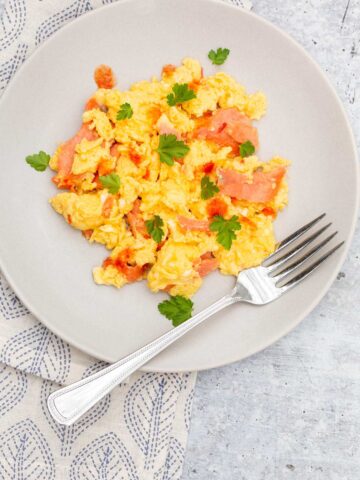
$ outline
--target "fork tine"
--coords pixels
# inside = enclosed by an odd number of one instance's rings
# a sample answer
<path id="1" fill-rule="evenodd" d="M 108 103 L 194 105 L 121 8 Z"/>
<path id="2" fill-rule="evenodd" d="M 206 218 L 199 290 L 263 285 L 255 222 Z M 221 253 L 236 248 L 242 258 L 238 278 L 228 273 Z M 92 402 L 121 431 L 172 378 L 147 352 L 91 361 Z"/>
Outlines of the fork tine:
<path id="1" fill-rule="evenodd" d="M 279 258 L 269 265 L 266 265 L 268 259 L 264 262 L 264 266 L 271 272 L 279 267 L 284 263 L 289 260 L 304 249 L 311 243 L 327 229 L 331 226 L 331 222 L 317 231 L 309 237 Z"/>
<path id="2" fill-rule="evenodd" d="M 277 282 L 288 275 L 297 268 L 303 264 L 319 251 L 336 236 L 338 232 L 336 231 L 314 247 L 307 253 L 303 255 L 303 256 L 286 267 L 277 274 L 276 273 L 273 277 Z"/>
<path id="3" fill-rule="evenodd" d="M 317 223 L 326 216 L 326 213 L 324 213 L 319 216 L 293 233 L 280 242 L 275 252 L 266 259 L 266 261 L 273 258 L 276 255 L 280 252 L 287 246 L 299 238 L 304 234 Z"/>
<path id="4" fill-rule="evenodd" d="M 280 288 L 284 292 L 297 285 L 306 278 L 312 273 L 328 258 L 344 244 L 344 241 L 343 241 L 330 250 L 304 270 L 297 275 L 284 285 Z"/>

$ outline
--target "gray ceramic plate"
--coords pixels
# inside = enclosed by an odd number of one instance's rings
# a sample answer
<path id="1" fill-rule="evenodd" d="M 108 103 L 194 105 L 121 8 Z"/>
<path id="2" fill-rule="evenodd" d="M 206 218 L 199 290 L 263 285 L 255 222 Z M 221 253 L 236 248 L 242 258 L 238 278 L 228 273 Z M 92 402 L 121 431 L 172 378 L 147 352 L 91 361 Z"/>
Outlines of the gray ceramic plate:
<path id="1" fill-rule="evenodd" d="M 275 303 L 261 308 L 237 305 L 220 314 L 148 364 L 147 369 L 163 371 L 197 370 L 218 366 L 241 359 L 269 345 L 297 325 L 320 300 L 330 286 L 344 258 L 354 229 L 358 192 L 358 168 L 353 138 L 341 104 L 325 77 L 300 46 L 272 25 L 253 15 L 218 2 L 201 0 L 134 0 L 115 3 L 84 16 L 59 31 L 36 52 L 13 79 L 0 104 L 0 147 L 2 164 L 0 182 L 0 257 L 2 270 L 21 299 L 44 324 L 70 343 L 101 359 L 114 361 L 168 330 L 170 323 L 157 312 L 157 304 L 164 296 L 151 294 L 143 282 L 119 290 L 97 286 L 92 282 L 91 269 L 103 260 L 105 252 L 102 246 L 89 246 L 77 231 L 71 229 L 48 205 L 48 199 L 56 192 L 50 181 L 50 172 L 37 173 L 25 164 L 23 157 L 40 149 L 52 152 L 60 141 L 70 136 L 78 127 L 84 102 L 94 90 L 92 78 L 94 67 L 101 63 L 111 64 L 117 74 L 120 88 L 159 73 L 163 64 L 180 62 L 185 55 L 199 58 L 208 74 L 216 70 L 207 59 L 207 51 L 220 46 L 231 48 L 231 54 L 224 68 L 252 91 L 264 89 L 269 101 L 268 116 L 260 123 L 261 155 L 265 160 L 278 153 L 291 159 L 289 208 L 278 218 L 276 229 L 280 238 L 325 210 L 347 243 L 345 247 L 310 279 Z M 194 300 L 198 310 L 216 300 L 232 286 L 233 278 L 211 274 Z"/>

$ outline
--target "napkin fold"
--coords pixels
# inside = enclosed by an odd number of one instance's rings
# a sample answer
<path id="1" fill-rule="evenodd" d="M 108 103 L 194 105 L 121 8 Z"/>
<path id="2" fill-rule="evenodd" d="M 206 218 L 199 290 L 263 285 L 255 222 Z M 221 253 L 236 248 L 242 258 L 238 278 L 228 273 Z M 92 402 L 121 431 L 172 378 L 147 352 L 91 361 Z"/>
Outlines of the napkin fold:
<path id="1" fill-rule="evenodd" d="M 54 421 L 47 410 L 46 401 L 49 394 L 61 385 L 71 383 L 101 369 L 105 364 L 70 346 L 43 326 L 21 303 L 9 286 L 4 277 L 0 275 L 0 478 L 6 479 L 43 480 L 92 480 L 96 479 L 129 480 L 161 480 L 180 479 L 185 451 L 196 374 L 167 373 L 163 374 L 138 372 L 132 375 L 129 381 L 117 387 L 71 427 L 61 426 Z"/>
<path id="2" fill-rule="evenodd" d="M 37 320 L 18 299 L 0 271 L 0 478 L 32 480 L 96 480 L 178 480 L 181 476 L 191 412 L 196 373 L 135 373 L 128 382 L 117 387 L 96 405 L 74 425 L 68 427 L 57 424 L 49 414 L 46 405 L 47 396 L 61 385 L 69 384 L 102 368 L 105 364 L 72 347 L 55 335 Z M 0 96 L 24 60 L 44 41 L 64 25 L 82 14 L 113 2 L 109 0 L 6 0 L 2 13 L 0 7 Z M 229 2 L 249 10 L 251 6 L 250 0 L 228 0 Z"/>

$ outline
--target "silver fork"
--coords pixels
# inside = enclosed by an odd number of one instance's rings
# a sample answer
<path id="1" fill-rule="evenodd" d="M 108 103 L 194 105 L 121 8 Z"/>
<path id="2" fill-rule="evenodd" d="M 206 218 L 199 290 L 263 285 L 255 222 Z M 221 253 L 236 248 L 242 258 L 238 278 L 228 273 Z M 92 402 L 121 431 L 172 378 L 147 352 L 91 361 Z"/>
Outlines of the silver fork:
<path id="1" fill-rule="evenodd" d="M 330 223 L 317 230 L 300 243 L 296 241 L 307 232 L 316 224 L 325 217 L 325 213 L 318 217 L 298 230 L 278 244 L 276 251 L 271 255 L 258 267 L 244 270 L 238 275 L 235 287 L 231 292 L 184 323 L 166 333 L 142 348 L 98 372 L 69 386 L 60 389 L 51 394 L 48 399 L 48 408 L 54 419 L 61 424 L 71 425 L 103 397 L 132 373 L 140 368 L 151 359 L 194 328 L 216 313 L 230 305 L 241 301 L 257 305 L 265 305 L 275 300 L 297 285 L 312 273 L 345 242 L 339 243 L 307 266 L 308 260 L 320 251 L 338 232 L 332 233 L 301 256 L 297 255 L 305 249 L 331 225 Z"/>

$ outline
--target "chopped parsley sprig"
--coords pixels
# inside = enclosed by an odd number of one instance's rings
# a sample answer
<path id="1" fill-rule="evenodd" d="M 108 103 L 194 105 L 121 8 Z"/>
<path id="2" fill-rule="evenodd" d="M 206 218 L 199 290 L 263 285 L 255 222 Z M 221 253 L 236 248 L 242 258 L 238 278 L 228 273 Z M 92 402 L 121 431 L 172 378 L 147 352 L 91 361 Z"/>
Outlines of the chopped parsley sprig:
<path id="1" fill-rule="evenodd" d="M 41 172 L 45 171 L 50 161 L 50 155 L 43 151 L 39 151 L 39 153 L 27 156 L 25 160 L 29 165 L 37 171 Z"/>
<path id="2" fill-rule="evenodd" d="M 213 216 L 213 220 L 210 224 L 210 230 L 217 233 L 217 242 L 223 246 L 226 250 L 230 250 L 233 242 L 236 238 L 236 231 L 241 229 L 241 225 L 238 220 L 238 217 L 234 215 L 228 220 L 224 219 L 224 217 L 220 215 Z"/>
<path id="3" fill-rule="evenodd" d="M 251 141 L 246 141 L 239 146 L 239 152 L 242 158 L 244 158 L 253 155 L 255 152 L 255 147 Z"/>
<path id="4" fill-rule="evenodd" d="M 192 316 L 193 302 L 189 299 L 180 295 L 171 296 L 171 298 L 162 302 L 158 305 L 158 309 L 163 316 L 172 321 L 173 326 L 177 326 L 189 319 Z"/>
<path id="5" fill-rule="evenodd" d="M 155 242 L 159 243 L 161 242 L 164 235 L 164 231 L 161 227 L 165 224 L 164 223 L 161 217 L 157 215 L 154 215 L 153 219 L 145 221 L 146 228 L 149 234 L 153 239 Z"/>
<path id="6" fill-rule="evenodd" d="M 130 119 L 133 115 L 133 110 L 130 104 L 129 103 L 125 103 L 121 105 L 116 118 L 119 122 L 121 120 Z"/>
<path id="7" fill-rule="evenodd" d="M 196 94 L 195 94 L 194 90 L 190 89 L 187 83 L 182 84 L 176 83 L 174 84 L 172 90 L 174 91 L 168 95 L 167 98 L 167 102 L 169 106 L 174 106 L 176 105 L 193 99 L 196 98 Z"/>
<path id="8" fill-rule="evenodd" d="M 159 138 L 159 146 L 157 150 L 156 150 L 159 154 L 161 162 L 171 166 L 174 164 L 174 158 L 177 159 L 183 158 L 189 151 L 191 149 L 182 141 L 177 139 L 176 135 L 170 134 L 162 134 Z"/>
<path id="9" fill-rule="evenodd" d="M 104 176 L 100 176 L 99 179 L 103 187 L 108 189 L 108 190 L 110 194 L 117 194 L 120 188 L 120 178 L 118 174 L 114 173 L 110 173 L 110 174 Z"/>
<path id="10" fill-rule="evenodd" d="M 219 188 L 215 183 L 211 181 L 209 176 L 205 175 L 201 180 L 201 197 L 204 201 L 205 200 L 212 198 L 215 194 L 219 192 Z"/>
<path id="11" fill-rule="evenodd" d="M 216 51 L 212 50 L 209 51 L 208 57 L 212 62 L 215 65 L 223 65 L 226 60 L 230 52 L 230 50 L 226 48 L 218 48 Z"/>

